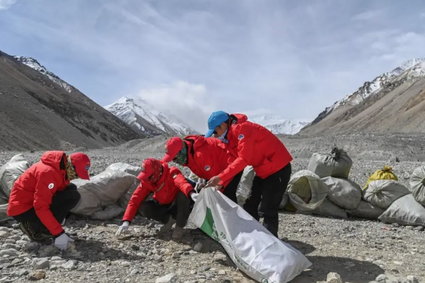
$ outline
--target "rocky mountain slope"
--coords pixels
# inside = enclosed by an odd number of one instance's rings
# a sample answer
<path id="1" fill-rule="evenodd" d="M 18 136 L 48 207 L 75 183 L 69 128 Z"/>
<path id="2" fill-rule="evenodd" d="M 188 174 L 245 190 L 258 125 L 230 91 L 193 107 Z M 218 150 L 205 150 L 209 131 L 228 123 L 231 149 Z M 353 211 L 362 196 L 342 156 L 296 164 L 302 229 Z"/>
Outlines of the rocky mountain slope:
<path id="1" fill-rule="evenodd" d="M 145 136 L 133 130 L 119 119 L 107 111 L 83 94 L 77 89 L 68 84 L 52 73 L 48 71 L 34 59 L 21 57 L 12 57 L 0 51 L 0 95 L 1 99 L 0 108 L 0 146 L 1 150 L 26 149 L 36 149 L 69 148 L 80 146 L 91 148 L 114 145 L 136 138 L 141 138 Z"/>
<path id="2" fill-rule="evenodd" d="M 137 132 L 150 135 L 161 135 L 159 134 L 174 136 L 174 135 L 183 136 L 196 133 L 196 131 L 192 129 L 187 125 L 180 121 L 175 117 L 170 116 L 160 112 L 155 109 L 144 100 L 140 98 L 133 98 L 123 97 L 110 105 L 104 107 L 109 111 L 127 124 Z"/>
<path id="3" fill-rule="evenodd" d="M 425 133 L 425 97 L 425 59 L 415 59 L 407 62 L 401 66 L 396 68 L 391 72 L 382 74 L 370 82 L 367 82 L 355 92 L 336 102 L 331 106 L 326 108 L 313 122 L 301 130 L 300 134 L 312 135 L 317 134 L 342 133 L 358 132 L 377 133 Z"/>

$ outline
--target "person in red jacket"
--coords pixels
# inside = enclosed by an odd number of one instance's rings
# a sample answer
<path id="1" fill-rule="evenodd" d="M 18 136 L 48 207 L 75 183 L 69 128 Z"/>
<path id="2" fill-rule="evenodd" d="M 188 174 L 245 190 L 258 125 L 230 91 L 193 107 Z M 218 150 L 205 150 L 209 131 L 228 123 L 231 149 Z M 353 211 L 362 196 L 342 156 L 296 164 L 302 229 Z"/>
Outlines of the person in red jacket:
<path id="1" fill-rule="evenodd" d="M 259 215 L 258 210 L 261 202 L 261 210 L 264 215 L 264 225 L 271 233 L 277 237 L 278 227 L 278 208 L 288 184 L 291 173 L 291 165 L 292 157 L 282 142 L 272 133 L 264 127 L 258 124 L 248 121 L 247 116 L 242 114 L 229 114 L 223 111 L 216 111 L 211 114 L 208 121 L 208 130 L 206 137 L 214 135 L 225 143 L 229 152 L 237 157 L 225 170 L 210 179 L 207 185 L 212 186 L 222 185 L 248 165 L 252 165 L 256 174 L 253 182 L 251 194 L 246 201 L 243 207 L 249 213 L 256 219 L 259 220 Z"/>
<path id="2" fill-rule="evenodd" d="M 204 136 L 196 135 L 191 135 L 184 138 L 173 137 L 166 141 L 166 153 L 162 160 L 165 162 L 173 161 L 183 166 L 187 166 L 194 174 L 203 179 L 208 180 L 223 171 L 235 158 L 228 154 L 225 146 L 220 140 L 212 138 L 205 138 Z M 234 202 L 237 203 L 236 190 L 242 175 L 242 170 L 233 177 L 224 182 L 221 191 Z"/>
<path id="3" fill-rule="evenodd" d="M 62 151 L 47 151 L 42 156 L 40 160 L 29 168 L 15 181 L 10 194 L 7 213 L 18 221 L 22 231 L 35 241 L 43 241 L 53 236 L 55 246 L 63 250 L 68 247 L 69 242 L 73 241 L 65 232 L 61 224 L 70 211 L 80 201 L 80 196 L 74 184 L 70 183 L 71 180 L 78 178 L 89 179 L 90 158 L 85 154 L 80 152 L 73 153 L 68 156 Z"/>
<path id="4" fill-rule="evenodd" d="M 140 207 L 142 213 L 145 217 L 156 220 L 164 224 L 160 231 L 168 231 L 174 223 L 177 223 L 172 235 L 172 239 L 179 239 L 183 236 L 184 232 L 183 228 L 186 224 L 190 210 L 190 195 L 194 192 L 193 185 L 189 183 L 177 167 L 168 167 L 168 163 L 152 158 L 143 160 L 142 171 L 137 177 L 141 182 L 134 192 L 128 204 L 122 220 L 122 224 L 115 233 L 118 237 L 123 231 L 127 230 L 130 224 Z M 153 192 L 152 199 L 145 199 Z"/>

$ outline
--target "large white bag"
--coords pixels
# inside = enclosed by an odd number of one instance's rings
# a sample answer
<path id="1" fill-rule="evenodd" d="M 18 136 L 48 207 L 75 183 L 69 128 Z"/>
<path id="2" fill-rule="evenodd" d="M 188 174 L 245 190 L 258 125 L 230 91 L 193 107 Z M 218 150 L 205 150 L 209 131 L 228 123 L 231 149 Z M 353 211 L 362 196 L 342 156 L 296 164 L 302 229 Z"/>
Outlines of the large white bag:
<path id="1" fill-rule="evenodd" d="M 303 212 L 310 212 L 318 208 L 325 200 L 329 191 L 327 187 L 318 175 L 308 170 L 301 170 L 293 174 L 289 182 L 287 190 L 290 202 L 298 211 Z"/>
<path id="2" fill-rule="evenodd" d="M 13 156 L 9 161 L 0 168 L 0 204 L 4 204 L 8 202 L 9 195 L 15 181 L 23 172 L 29 168 L 29 164 L 22 154 L 18 154 Z"/>
<path id="3" fill-rule="evenodd" d="M 361 200 L 362 194 L 360 186 L 351 180 L 332 177 L 328 176 L 321 179 L 329 189 L 328 198 L 330 201 L 342 208 L 347 209 L 354 209 L 358 207 Z"/>
<path id="4" fill-rule="evenodd" d="M 329 176 L 347 179 L 349 175 L 350 170 L 352 166 L 352 160 L 344 150 L 334 147 L 331 152 L 332 153 L 326 154 L 314 153 L 310 159 L 308 164 L 307 169 L 313 172 L 322 178 Z"/>
<path id="5" fill-rule="evenodd" d="M 71 212 L 76 214 L 90 216 L 95 219 L 105 219 L 112 218 L 120 214 L 123 210 L 118 210 L 116 206 L 109 207 L 118 203 L 121 198 L 126 195 L 127 191 L 136 188 L 140 181 L 133 175 L 126 172 L 126 166 L 121 164 L 120 166 L 110 166 L 104 171 L 88 180 L 82 180 L 78 179 L 71 181 L 76 184 L 81 197 L 80 200 Z M 113 211 L 116 215 L 112 215 Z"/>
<path id="6" fill-rule="evenodd" d="M 205 188 L 201 192 L 189 217 L 189 222 L 194 224 L 212 238 L 220 243 L 226 251 L 234 263 L 245 273 L 259 282 L 288 282 L 294 278 L 311 265 L 311 262 L 300 252 L 288 244 L 284 243 L 274 236 L 262 225 L 240 207 L 221 193 L 211 188 Z"/>
<path id="7" fill-rule="evenodd" d="M 417 202 L 418 202 L 424 206 L 425 206 L 425 166 L 420 166 L 414 170 L 410 178 L 409 187 L 409 189 L 412 193 Z"/>
<path id="8" fill-rule="evenodd" d="M 410 191 L 402 184 L 397 181 L 391 180 L 376 180 L 369 183 L 368 188 L 364 192 L 363 198 L 367 201 L 376 206 L 385 210 L 395 201 L 400 198 L 410 193 Z"/>
<path id="9" fill-rule="evenodd" d="M 392 203 L 386 211 L 379 216 L 379 220 L 385 223 L 396 223 L 404 225 L 412 225 L 425 226 L 425 208 L 417 202 L 412 194 L 408 194 L 398 199 Z"/>

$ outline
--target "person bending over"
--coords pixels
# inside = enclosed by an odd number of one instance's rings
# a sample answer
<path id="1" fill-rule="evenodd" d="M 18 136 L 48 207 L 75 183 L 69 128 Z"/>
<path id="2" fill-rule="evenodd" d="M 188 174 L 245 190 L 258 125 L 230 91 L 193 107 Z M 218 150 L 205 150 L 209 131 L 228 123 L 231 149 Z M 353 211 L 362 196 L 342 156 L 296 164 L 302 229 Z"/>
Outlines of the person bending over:
<path id="1" fill-rule="evenodd" d="M 249 121 L 246 115 L 242 114 L 229 114 L 223 111 L 216 111 L 211 114 L 208 121 L 208 131 L 205 136 L 208 137 L 213 135 L 221 140 L 225 143 L 230 154 L 237 156 L 235 160 L 230 164 L 220 173 L 210 179 L 207 185 L 212 186 L 221 185 L 234 176 L 248 165 L 253 166 L 256 175 L 253 181 L 251 194 L 246 201 L 243 207 L 249 213 L 256 219 L 259 220 L 259 206 L 261 202 L 261 210 L 264 215 L 264 225 L 273 235 L 278 236 L 278 208 L 288 184 L 291 173 L 291 165 L 292 157 L 284 145 L 276 136 L 263 126 Z"/>
<path id="2" fill-rule="evenodd" d="M 200 178 L 207 180 L 217 175 L 225 169 L 235 158 L 227 152 L 225 145 L 218 139 L 212 138 L 208 138 L 198 135 L 191 135 L 184 138 L 174 137 L 168 139 L 165 146 L 166 152 L 162 160 L 166 162 L 173 161 L 183 166 L 187 166 L 192 172 Z M 220 190 L 229 198 L 237 204 L 236 191 L 242 175 L 242 170 L 233 177 L 223 182 L 223 185 Z"/>
<path id="3" fill-rule="evenodd" d="M 193 184 L 189 183 L 177 167 L 168 167 L 168 163 L 152 158 L 148 158 L 143 161 L 142 166 L 142 171 L 137 177 L 141 182 L 134 192 L 128 204 L 122 220 L 122 224 L 118 229 L 115 235 L 119 236 L 123 231 L 127 230 L 130 224 L 140 207 L 143 216 L 156 220 L 164 224 L 160 232 L 164 232 L 169 231 L 176 222 L 176 226 L 172 234 L 172 238 L 176 240 L 181 239 L 184 233 L 184 229 L 190 212 L 190 206 L 191 202 L 189 197 L 194 194 Z M 153 194 L 151 199 L 147 199 L 148 195 Z"/>

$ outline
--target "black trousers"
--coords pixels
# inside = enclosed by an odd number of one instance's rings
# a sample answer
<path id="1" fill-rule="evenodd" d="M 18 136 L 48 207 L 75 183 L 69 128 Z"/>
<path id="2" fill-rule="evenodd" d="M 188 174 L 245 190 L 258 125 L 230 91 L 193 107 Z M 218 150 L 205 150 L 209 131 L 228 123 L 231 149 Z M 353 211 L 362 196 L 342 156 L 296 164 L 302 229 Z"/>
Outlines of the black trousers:
<path id="1" fill-rule="evenodd" d="M 237 192 L 238 185 L 242 176 L 243 171 L 241 171 L 241 172 L 234 176 L 230 183 L 225 187 L 224 188 L 223 194 L 236 203 L 237 203 L 236 190 Z"/>
<path id="2" fill-rule="evenodd" d="M 289 164 L 275 173 L 264 179 L 255 176 L 253 183 L 251 194 L 246 201 L 243 207 L 248 213 L 256 219 L 259 220 L 259 216 L 258 212 L 260 203 L 261 203 L 261 209 L 264 215 L 264 220 L 263 224 L 271 233 L 277 237 L 279 219 L 278 218 L 278 209 L 290 179 L 291 171 L 291 164 Z"/>
<path id="3" fill-rule="evenodd" d="M 165 224 L 169 220 L 170 216 L 176 219 L 176 225 L 180 227 L 184 227 L 186 225 L 188 217 L 190 213 L 191 201 L 183 192 L 179 191 L 177 194 L 176 199 L 170 204 L 163 205 L 159 204 L 156 200 L 152 199 L 147 200 L 142 203 L 141 208 L 142 215 L 148 218 L 153 219 Z"/>
<path id="4" fill-rule="evenodd" d="M 79 201 L 81 197 L 77 189 L 76 185 L 70 183 L 65 189 L 61 191 L 57 191 L 52 198 L 52 202 L 50 206 L 50 210 L 58 222 L 61 223 L 65 217 L 69 214 L 69 212 Z M 34 231 L 43 233 L 50 234 L 47 229 L 44 225 L 40 220 L 36 214 L 34 208 L 33 208 L 21 214 L 13 217 L 19 222 L 29 222 Z"/>

